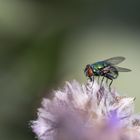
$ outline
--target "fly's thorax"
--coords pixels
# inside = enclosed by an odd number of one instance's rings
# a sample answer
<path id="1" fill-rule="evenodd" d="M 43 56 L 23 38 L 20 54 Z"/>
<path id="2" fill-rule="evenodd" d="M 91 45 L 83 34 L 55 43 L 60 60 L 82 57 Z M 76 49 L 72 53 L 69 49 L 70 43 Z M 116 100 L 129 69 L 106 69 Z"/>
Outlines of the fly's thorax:
<path id="1" fill-rule="evenodd" d="M 101 76 L 101 71 L 105 66 L 104 62 L 102 61 L 98 61 L 100 62 L 97 62 L 93 64 L 92 65 L 93 71 L 95 76 Z"/>
<path id="2" fill-rule="evenodd" d="M 97 62 L 93 64 L 92 63 L 92 67 L 96 70 L 99 70 L 103 68 L 107 65 L 104 61 L 101 61 Z"/>

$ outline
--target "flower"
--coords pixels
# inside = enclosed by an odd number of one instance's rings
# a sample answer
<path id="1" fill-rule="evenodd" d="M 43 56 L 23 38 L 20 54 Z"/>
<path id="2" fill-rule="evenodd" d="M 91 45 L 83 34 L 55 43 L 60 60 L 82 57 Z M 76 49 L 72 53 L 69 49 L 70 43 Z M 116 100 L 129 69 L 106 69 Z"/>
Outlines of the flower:
<path id="1" fill-rule="evenodd" d="M 71 82 L 66 82 L 66 83 L 63 89 L 55 91 L 53 99 L 44 98 L 38 111 L 37 115 L 37 119 L 31 122 L 31 127 L 33 131 L 37 136 L 39 140 L 140 140 L 140 117 L 138 114 L 134 115 L 134 105 L 133 105 L 135 98 L 129 97 L 120 96 L 115 90 L 111 91 L 109 89 L 106 85 L 102 86 L 98 85 L 96 81 L 92 82 L 88 81 L 87 84 L 83 85 L 80 84 L 75 80 Z"/>

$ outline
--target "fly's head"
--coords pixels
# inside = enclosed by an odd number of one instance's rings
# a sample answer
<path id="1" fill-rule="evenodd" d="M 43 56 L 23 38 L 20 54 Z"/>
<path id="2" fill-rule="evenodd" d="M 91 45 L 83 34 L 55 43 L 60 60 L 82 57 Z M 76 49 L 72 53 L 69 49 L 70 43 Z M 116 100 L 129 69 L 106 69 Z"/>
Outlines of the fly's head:
<path id="1" fill-rule="evenodd" d="M 86 67 L 84 71 L 85 75 L 90 78 L 94 76 L 94 74 L 92 66 L 89 64 L 87 65 L 86 66 Z"/>

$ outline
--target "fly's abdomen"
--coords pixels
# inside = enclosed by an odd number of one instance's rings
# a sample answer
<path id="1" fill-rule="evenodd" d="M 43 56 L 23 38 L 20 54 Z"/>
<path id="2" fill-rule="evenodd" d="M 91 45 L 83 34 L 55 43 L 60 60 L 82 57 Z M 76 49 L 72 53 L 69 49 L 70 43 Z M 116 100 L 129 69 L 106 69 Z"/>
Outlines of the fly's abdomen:
<path id="1" fill-rule="evenodd" d="M 116 79 L 118 76 L 118 72 L 116 68 L 114 67 L 110 67 L 110 69 L 108 73 L 106 73 L 106 77 L 110 79 Z"/>

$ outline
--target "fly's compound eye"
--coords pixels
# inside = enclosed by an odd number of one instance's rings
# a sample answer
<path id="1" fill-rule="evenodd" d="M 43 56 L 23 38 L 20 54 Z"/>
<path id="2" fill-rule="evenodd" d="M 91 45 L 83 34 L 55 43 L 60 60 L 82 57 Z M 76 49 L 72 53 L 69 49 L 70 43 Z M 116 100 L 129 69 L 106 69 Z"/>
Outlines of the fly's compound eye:
<path id="1" fill-rule="evenodd" d="M 90 67 L 89 63 L 87 66 L 86 64 L 86 67 L 84 71 L 85 75 L 88 76 L 87 73 L 88 75 L 88 71 Z"/>
<path id="2" fill-rule="evenodd" d="M 93 75 L 93 71 L 91 66 L 89 65 L 87 65 L 85 69 L 85 75 L 89 77 L 92 77 Z"/>

